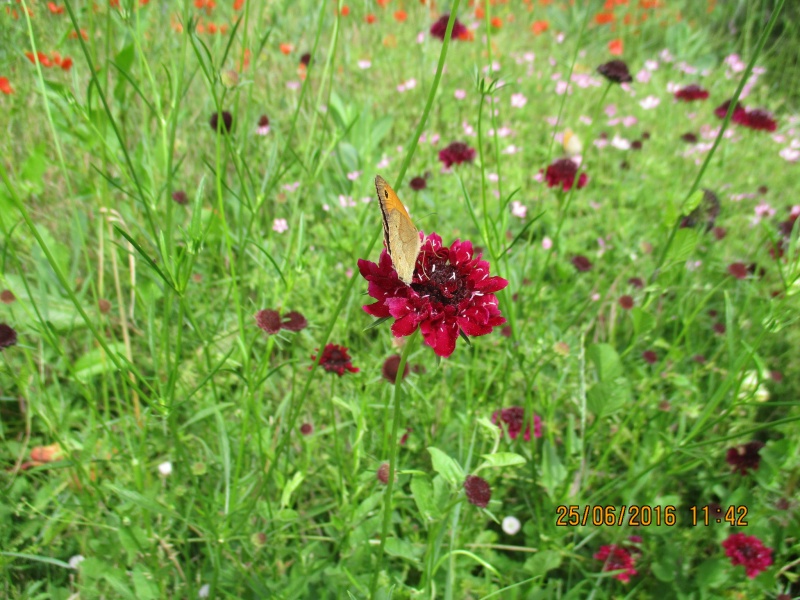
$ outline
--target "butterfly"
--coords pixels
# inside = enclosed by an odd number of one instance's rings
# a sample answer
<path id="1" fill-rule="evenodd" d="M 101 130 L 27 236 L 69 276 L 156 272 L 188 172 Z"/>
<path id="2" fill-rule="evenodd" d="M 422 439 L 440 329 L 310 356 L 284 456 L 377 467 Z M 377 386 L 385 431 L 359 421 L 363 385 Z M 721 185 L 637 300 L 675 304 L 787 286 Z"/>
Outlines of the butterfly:
<path id="1" fill-rule="evenodd" d="M 563 134 L 563 142 L 562 142 L 565 153 L 570 157 L 574 157 L 579 155 L 583 152 L 583 147 L 581 141 L 575 133 L 570 129 L 566 129 Z"/>
<path id="2" fill-rule="evenodd" d="M 381 176 L 376 176 L 375 184 L 383 219 L 385 245 L 400 280 L 410 286 L 422 244 L 418 230 L 414 225 L 405 207 L 395 192 Z"/>

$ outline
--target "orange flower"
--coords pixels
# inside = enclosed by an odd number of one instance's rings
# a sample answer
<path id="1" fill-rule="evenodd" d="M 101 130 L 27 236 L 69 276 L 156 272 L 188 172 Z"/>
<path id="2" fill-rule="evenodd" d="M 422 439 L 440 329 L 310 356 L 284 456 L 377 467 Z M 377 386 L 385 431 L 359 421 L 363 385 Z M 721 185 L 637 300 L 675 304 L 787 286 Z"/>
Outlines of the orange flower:
<path id="1" fill-rule="evenodd" d="M 659 8 L 660 6 L 658 0 L 640 0 L 640 7 L 644 9 L 650 9 Z"/>
<path id="2" fill-rule="evenodd" d="M 608 47 L 610 54 L 620 56 L 623 52 L 623 42 L 620 38 L 612 40 L 608 43 Z"/>
<path id="3" fill-rule="evenodd" d="M 195 30 L 198 35 L 201 35 L 205 33 L 205 26 L 202 22 L 198 21 Z"/>
<path id="4" fill-rule="evenodd" d="M 217 33 L 217 25 L 212 22 L 207 25 L 207 31 L 208 33 L 213 35 L 213 34 Z"/>
<path id="5" fill-rule="evenodd" d="M 226 35 L 228 31 L 228 25 L 226 24 L 221 24 L 219 27 L 218 31 L 220 35 Z"/>
<path id="6" fill-rule="evenodd" d="M 38 446 L 33 448 L 30 453 L 31 460 L 39 464 L 43 464 L 56 461 L 62 459 L 63 453 L 58 442 L 47 446 Z"/>
<path id="7" fill-rule="evenodd" d="M 371 13 L 370 13 L 366 15 L 365 19 L 366 23 L 371 24 L 375 23 L 376 19 L 375 15 Z"/>
<path id="8" fill-rule="evenodd" d="M 474 41 L 474 32 L 471 30 L 466 30 L 462 32 L 458 35 L 458 39 L 461 41 Z"/>
<path id="9" fill-rule="evenodd" d="M 10 84 L 8 79 L 5 77 L 0 77 L 0 92 L 6 95 L 14 94 L 14 91 Z"/>
<path id="10" fill-rule="evenodd" d="M 47 6 L 48 6 L 49 11 L 53 14 L 62 14 L 65 10 L 63 6 L 59 6 L 57 5 L 53 2 L 48 2 Z"/>
<path id="11" fill-rule="evenodd" d="M 233 7 L 234 10 L 237 11 L 241 10 L 244 6 L 245 2 L 245 0 L 235 0 Z"/>
<path id="12" fill-rule="evenodd" d="M 389 1 L 390 0 L 377 0 L 378 5 L 385 8 L 388 5 Z"/>
<path id="13" fill-rule="evenodd" d="M 605 0 L 604 6 L 604 10 L 608 11 L 612 11 L 615 5 L 615 4 L 614 0 Z"/>
<path id="14" fill-rule="evenodd" d="M 394 16 L 395 20 L 399 22 L 404 22 L 407 18 L 407 13 L 403 10 L 397 10 L 399 11 L 395 11 Z"/>
<path id="15" fill-rule="evenodd" d="M 350 12 L 350 10 L 349 6 L 345 5 L 344 5 L 341 10 L 341 16 L 348 16 Z"/>
<path id="16" fill-rule="evenodd" d="M 57 52 L 53 52 L 51 56 L 52 56 L 52 62 L 56 65 L 60 66 L 62 61 L 60 54 Z"/>
<path id="17" fill-rule="evenodd" d="M 594 20 L 596 24 L 600 25 L 612 23 L 615 21 L 615 17 L 614 13 L 608 12 L 603 13 L 599 13 L 595 15 Z"/>
<path id="18" fill-rule="evenodd" d="M 251 57 L 251 53 L 250 49 L 245 48 L 242 63 L 242 67 L 239 69 L 242 71 L 248 68 L 250 64 Z"/>
<path id="19" fill-rule="evenodd" d="M 482 6 L 477 6 L 474 13 L 476 19 L 483 19 L 485 15 L 485 14 L 484 10 Z"/>
<path id="20" fill-rule="evenodd" d="M 290 54 L 293 50 L 293 46 L 291 44 L 287 43 L 281 43 L 279 47 L 280 48 L 280 52 L 286 55 Z"/>
<path id="21" fill-rule="evenodd" d="M 79 34 L 77 31 L 73 30 L 69 32 L 69 38 L 72 39 L 77 39 L 77 38 Z M 80 31 L 80 35 L 85 41 L 88 40 L 88 34 L 85 29 L 81 29 Z"/>
<path id="22" fill-rule="evenodd" d="M 631 13 L 627 13 L 623 19 L 623 23 L 626 25 L 630 25 L 634 23 L 634 18 L 632 14 Z"/>
<path id="23" fill-rule="evenodd" d="M 200 9 L 202 9 L 203 8 L 205 3 L 204 0 L 195 0 L 194 3 L 195 8 Z"/>
<path id="24" fill-rule="evenodd" d="M 549 22 L 546 20 L 539 20 L 534 22 L 531 28 L 535 35 L 539 35 L 545 32 L 549 29 Z"/>
<path id="25" fill-rule="evenodd" d="M 67 57 L 62 60 L 60 64 L 61 68 L 65 71 L 69 71 L 73 64 L 73 60 L 69 57 Z"/>
<path id="26" fill-rule="evenodd" d="M 490 22 L 491 26 L 498 29 L 502 27 L 502 20 L 501 18 L 496 16 L 492 18 Z"/>

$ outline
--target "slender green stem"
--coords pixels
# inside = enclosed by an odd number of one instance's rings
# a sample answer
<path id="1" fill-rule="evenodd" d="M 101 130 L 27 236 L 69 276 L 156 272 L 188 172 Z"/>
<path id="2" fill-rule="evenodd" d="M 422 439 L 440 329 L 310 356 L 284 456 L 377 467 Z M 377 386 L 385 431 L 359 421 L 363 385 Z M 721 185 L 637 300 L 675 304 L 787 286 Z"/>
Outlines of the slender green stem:
<path id="1" fill-rule="evenodd" d="M 370 597 L 374 598 L 380 573 L 383 567 L 385 554 L 385 544 L 388 537 L 391 523 L 392 507 L 392 499 L 396 469 L 399 425 L 401 419 L 402 381 L 408 359 L 420 334 L 418 328 L 408 339 L 402 351 L 393 389 L 393 408 L 394 406 L 391 434 L 389 444 L 389 474 L 384 497 L 384 508 L 382 528 L 377 564 L 374 569 L 370 589 Z"/>

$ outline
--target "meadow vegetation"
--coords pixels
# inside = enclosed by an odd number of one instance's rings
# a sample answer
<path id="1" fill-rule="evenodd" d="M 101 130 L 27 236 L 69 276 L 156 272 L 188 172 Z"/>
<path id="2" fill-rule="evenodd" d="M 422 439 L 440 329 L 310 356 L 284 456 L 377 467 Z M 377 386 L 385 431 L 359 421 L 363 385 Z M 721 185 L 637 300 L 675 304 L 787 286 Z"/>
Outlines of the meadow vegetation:
<path id="1" fill-rule="evenodd" d="M 800 597 L 800 485 L 798 167 L 800 156 L 796 6 L 783 0 L 452 0 L 275 1 L 17 0 L 0 7 L 0 367 L 0 595 L 9 598 L 781 598 Z M 411 214 L 393 222 L 423 233 L 410 286 L 397 278 L 400 245 L 386 250 L 375 176 L 383 176 Z"/>

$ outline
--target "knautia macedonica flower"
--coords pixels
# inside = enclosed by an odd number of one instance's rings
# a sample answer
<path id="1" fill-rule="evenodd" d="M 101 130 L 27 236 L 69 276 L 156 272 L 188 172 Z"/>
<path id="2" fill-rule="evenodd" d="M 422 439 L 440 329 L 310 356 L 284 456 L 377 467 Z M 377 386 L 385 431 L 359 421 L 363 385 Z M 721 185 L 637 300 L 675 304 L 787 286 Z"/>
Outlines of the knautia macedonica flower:
<path id="1" fill-rule="evenodd" d="M 754 578 L 760 573 L 768 568 L 773 563 L 772 554 L 772 549 L 767 547 L 755 536 L 748 536 L 743 533 L 736 533 L 731 535 L 725 540 L 722 543 L 726 556 L 730 558 L 733 566 L 741 565 L 744 566 L 748 578 Z"/>
<path id="2" fill-rule="evenodd" d="M 450 247 L 443 247 L 441 237 L 432 232 L 423 242 L 416 264 L 411 284 L 407 285 L 399 279 L 389 255 L 384 248 L 377 264 L 360 258 L 358 265 L 361 274 L 369 283 L 368 294 L 377 301 L 362 308 L 369 314 L 380 318 L 393 317 L 392 333 L 396 337 L 409 336 L 420 327 L 425 342 L 440 356 L 447 357 L 453 354 L 460 330 L 469 337 L 490 334 L 494 327 L 502 325 L 507 321 L 501 315 L 495 293 L 509 285 L 507 280 L 489 274 L 489 263 L 474 253 L 472 242 L 455 240 Z"/>

